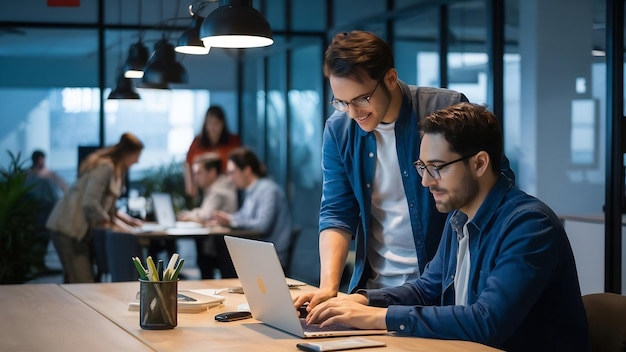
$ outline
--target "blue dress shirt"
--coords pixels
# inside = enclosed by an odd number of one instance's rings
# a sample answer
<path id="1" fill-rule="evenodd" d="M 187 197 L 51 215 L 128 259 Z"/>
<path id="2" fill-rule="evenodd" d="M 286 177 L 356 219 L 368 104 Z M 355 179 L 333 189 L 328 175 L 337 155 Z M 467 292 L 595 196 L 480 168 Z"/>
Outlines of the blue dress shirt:
<path id="1" fill-rule="evenodd" d="M 501 176 L 498 182 L 490 192 L 473 219 L 467 225 L 470 238 L 469 246 L 471 263 L 466 307 L 454 305 L 454 280 L 458 242 L 457 236 L 458 224 L 464 223 L 463 214 L 457 210 L 451 213 L 437 253 L 420 278 L 398 287 L 366 291 L 370 306 L 388 307 L 386 322 L 388 330 L 401 334 L 423 337 L 474 341 L 509 351 L 588 351 L 587 319 L 582 301 L 574 258 L 566 233 L 559 219 L 548 206 L 537 199 L 513 187 L 505 177 Z"/>

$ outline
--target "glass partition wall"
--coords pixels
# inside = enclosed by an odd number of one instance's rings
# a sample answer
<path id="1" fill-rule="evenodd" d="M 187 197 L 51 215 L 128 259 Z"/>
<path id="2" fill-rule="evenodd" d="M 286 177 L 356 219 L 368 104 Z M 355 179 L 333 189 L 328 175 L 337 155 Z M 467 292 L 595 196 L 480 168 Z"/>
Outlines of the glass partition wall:
<path id="1" fill-rule="evenodd" d="M 295 224 L 303 230 L 298 243 L 299 251 L 312 258 L 293 275 L 316 285 L 318 272 L 312 265 L 317 262 L 317 216 L 321 191 L 321 137 L 325 119 L 333 112 L 328 103 L 331 93 L 321 69 L 324 51 L 334 33 L 357 29 L 373 31 L 392 44 L 399 76 L 407 84 L 450 88 L 464 92 L 472 102 L 492 105 L 490 89 L 502 91 L 505 151 L 516 174 L 518 187 L 544 200 L 560 215 L 582 214 L 602 216 L 605 199 L 607 107 L 606 58 L 600 55 L 605 51 L 606 3 L 620 0 L 549 1 L 492 0 L 448 1 L 401 0 L 366 3 L 359 0 L 326 1 L 282 0 L 255 0 L 252 5 L 265 14 L 273 29 L 275 45 L 256 49 L 212 49 L 207 56 L 177 55 L 189 76 L 189 82 L 164 89 L 139 88 L 138 80 L 133 82 L 142 99 L 135 101 L 105 99 L 115 86 L 119 66 L 128 54 L 128 48 L 142 33 L 149 51 L 164 34 L 173 42 L 188 22 L 164 20 L 173 17 L 184 17 L 190 1 L 164 2 L 140 8 L 140 0 L 104 0 L 80 7 L 78 19 L 69 9 L 49 9 L 36 0 L 25 0 L 31 10 L 28 14 L 7 3 L 0 4 L 0 165 L 7 165 L 7 149 L 27 156 L 37 147 L 49 153 L 48 163 L 71 182 L 76 174 L 78 145 L 113 144 L 125 130 L 137 133 L 148 146 L 132 176 L 138 179 L 144 171 L 159 165 L 181 161 L 194 135 L 199 133 L 206 108 L 213 103 L 224 106 L 230 128 L 241 136 L 244 143 L 255 150 L 266 164 L 271 176 L 284 187 L 293 208 Z M 490 45 L 504 45 L 502 86 L 489 87 Z M 504 6 L 504 43 L 493 43 L 486 18 L 495 4 Z M 217 3 L 208 6 L 205 15 L 217 7 Z M 561 39 L 576 34 L 577 41 Z M 36 46 L 23 44 L 36 41 Z"/>

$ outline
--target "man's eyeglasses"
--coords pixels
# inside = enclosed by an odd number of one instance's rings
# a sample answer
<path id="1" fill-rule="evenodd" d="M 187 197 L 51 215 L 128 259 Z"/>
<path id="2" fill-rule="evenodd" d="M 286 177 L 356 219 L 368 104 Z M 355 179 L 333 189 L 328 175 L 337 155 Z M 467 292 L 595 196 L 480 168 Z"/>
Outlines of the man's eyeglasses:
<path id="1" fill-rule="evenodd" d="M 440 170 L 450 165 L 469 158 L 477 154 L 478 153 L 473 153 L 443 164 L 437 165 L 430 164 L 426 164 L 420 160 L 415 161 L 413 164 L 421 178 L 425 177 L 424 176 L 424 170 L 433 178 L 437 180 L 441 179 Z"/>
<path id="2" fill-rule="evenodd" d="M 384 77 L 378 81 L 376 85 L 372 91 L 369 95 L 365 96 L 358 97 L 349 102 L 341 101 L 343 100 L 338 100 L 333 98 L 330 103 L 337 111 L 344 112 L 348 110 L 348 105 L 352 105 L 357 108 L 365 108 L 369 106 L 371 97 L 373 96 L 376 90 L 382 81 L 383 81 Z"/>

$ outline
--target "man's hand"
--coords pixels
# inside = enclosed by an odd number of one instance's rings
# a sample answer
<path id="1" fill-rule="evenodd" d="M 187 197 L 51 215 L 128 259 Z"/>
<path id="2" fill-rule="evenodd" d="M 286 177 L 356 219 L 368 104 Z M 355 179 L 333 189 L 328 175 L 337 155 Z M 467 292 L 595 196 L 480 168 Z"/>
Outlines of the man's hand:
<path id="1" fill-rule="evenodd" d="M 333 324 L 341 323 L 362 329 L 387 329 L 385 320 L 387 309 L 385 308 L 373 307 L 367 306 L 367 298 L 359 294 L 353 294 L 351 295 L 334 298 L 320 304 L 310 311 L 306 319 L 307 323 L 312 324 L 318 323 L 323 327 Z"/>
<path id="2" fill-rule="evenodd" d="M 180 211 L 177 215 L 177 220 L 184 221 L 190 221 L 193 219 L 188 211 Z"/>
<path id="3" fill-rule="evenodd" d="M 332 298 L 337 296 L 337 291 L 333 290 L 320 288 L 314 291 L 308 292 L 298 296 L 294 300 L 294 304 L 297 309 L 306 303 L 309 303 L 307 308 L 307 312 L 310 312 L 315 306 Z"/>
<path id="4" fill-rule="evenodd" d="M 211 220 L 221 225 L 229 226 L 231 222 L 231 214 L 218 210 L 217 210 L 213 212 L 211 216 Z"/>

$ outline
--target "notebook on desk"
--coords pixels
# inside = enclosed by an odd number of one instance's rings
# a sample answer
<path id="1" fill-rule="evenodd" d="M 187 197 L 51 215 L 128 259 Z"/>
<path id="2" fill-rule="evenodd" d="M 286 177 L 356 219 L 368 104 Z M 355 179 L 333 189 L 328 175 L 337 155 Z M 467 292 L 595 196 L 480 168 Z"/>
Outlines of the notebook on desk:
<path id="1" fill-rule="evenodd" d="M 163 231 L 174 232 L 177 230 L 181 230 L 193 228 L 200 228 L 203 226 L 199 223 L 188 221 L 177 221 L 174 209 L 171 195 L 167 193 L 157 192 L 153 192 L 151 195 L 153 210 L 157 223 L 146 223 L 136 229 L 136 232 L 148 232 Z"/>
<path id="2" fill-rule="evenodd" d="M 343 324 L 321 329 L 318 325 L 307 325 L 304 319 L 299 318 L 296 310 L 280 263 L 274 247 L 272 243 L 229 236 L 225 236 L 224 238 L 253 317 L 266 324 L 273 327 L 303 338 L 341 336 L 385 334 L 387 330 L 365 330 L 353 328 Z"/>

